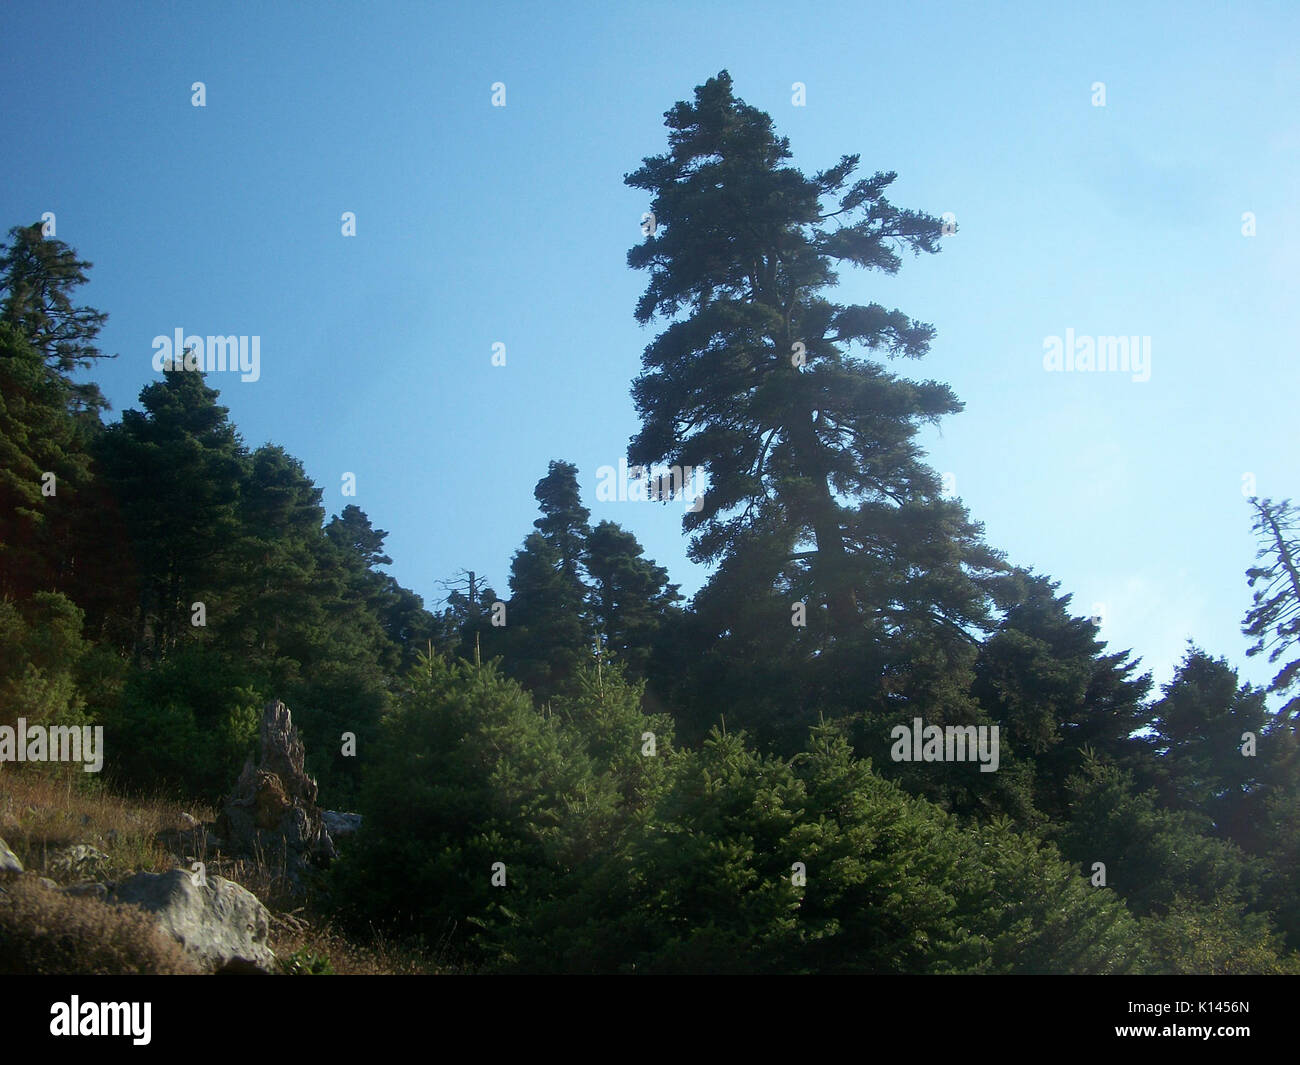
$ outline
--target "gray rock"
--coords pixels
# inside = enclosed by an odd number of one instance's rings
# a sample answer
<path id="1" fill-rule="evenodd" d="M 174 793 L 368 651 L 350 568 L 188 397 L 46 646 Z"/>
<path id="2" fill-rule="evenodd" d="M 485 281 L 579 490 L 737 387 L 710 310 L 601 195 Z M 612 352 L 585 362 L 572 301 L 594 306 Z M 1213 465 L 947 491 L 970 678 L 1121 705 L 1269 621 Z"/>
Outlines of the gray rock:
<path id="1" fill-rule="evenodd" d="M 322 817 L 324 826 L 333 840 L 337 841 L 341 838 L 354 833 L 360 828 L 362 821 L 362 815 L 328 810 L 322 810 Z"/>
<path id="2" fill-rule="evenodd" d="M 50 890 L 59 890 L 59 885 L 54 880 L 44 877 L 39 877 L 38 882 L 44 887 Z"/>
<path id="3" fill-rule="evenodd" d="M 3 839 L 0 839 L 0 873 L 19 873 L 23 872 L 23 865 L 17 857 L 9 848 Z"/>
<path id="4" fill-rule="evenodd" d="M 85 844 L 78 844 L 52 852 L 46 863 L 49 870 L 70 874 L 94 871 L 109 860 L 109 856 L 95 847 Z"/>
<path id="5" fill-rule="evenodd" d="M 207 876 L 204 884 L 195 884 L 190 873 L 179 869 L 160 874 L 139 873 L 117 884 L 109 900 L 114 902 L 135 905 L 154 915 L 160 926 L 180 942 L 186 952 L 209 973 L 270 973 L 274 971 L 275 957 L 268 944 L 270 914 L 255 895 L 235 883 L 216 876 Z"/>

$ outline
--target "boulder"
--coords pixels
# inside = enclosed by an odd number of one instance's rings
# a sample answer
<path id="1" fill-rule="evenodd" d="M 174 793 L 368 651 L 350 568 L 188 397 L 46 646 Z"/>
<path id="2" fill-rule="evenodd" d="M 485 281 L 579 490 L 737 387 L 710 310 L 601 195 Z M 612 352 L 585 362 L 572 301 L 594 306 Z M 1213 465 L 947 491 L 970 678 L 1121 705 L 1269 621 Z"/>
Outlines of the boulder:
<path id="1" fill-rule="evenodd" d="M 0 873 L 20 873 L 24 872 L 22 863 L 10 849 L 3 839 L 0 839 Z"/>
<path id="2" fill-rule="evenodd" d="M 336 843 L 342 838 L 355 833 L 361 826 L 362 818 L 361 814 L 323 810 L 322 815 L 323 823 L 331 838 Z"/>
<path id="3" fill-rule="evenodd" d="M 207 973 L 245 974 L 273 973 L 276 959 L 268 944 L 270 914 L 255 895 L 235 883 L 213 875 L 196 884 L 190 873 L 179 869 L 164 873 L 140 873 L 118 883 L 108 899 L 112 902 L 137 906 L 154 916 L 160 927 L 173 936 Z"/>

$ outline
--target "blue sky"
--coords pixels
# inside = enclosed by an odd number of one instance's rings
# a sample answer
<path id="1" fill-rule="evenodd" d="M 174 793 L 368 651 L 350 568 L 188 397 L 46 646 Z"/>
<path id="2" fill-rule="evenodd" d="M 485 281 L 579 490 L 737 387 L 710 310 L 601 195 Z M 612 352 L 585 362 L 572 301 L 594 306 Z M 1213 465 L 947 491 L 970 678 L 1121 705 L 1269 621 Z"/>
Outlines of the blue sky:
<path id="1" fill-rule="evenodd" d="M 386 531 L 395 576 L 433 603 L 457 569 L 485 572 L 503 594 L 510 560 L 537 515 L 532 490 L 552 457 L 576 462 L 592 516 L 628 526 L 689 594 L 707 574 L 686 559 L 678 505 L 595 501 L 597 468 L 617 463 L 638 426 L 628 389 L 657 327 L 639 328 L 631 313 L 646 280 L 624 264 L 649 201 L 621 178 L 667 145 L 662 113 L 724 67 L 743 100 L 770 113 L 805 173 L 860 152 L 863 171 L 897 170 L 893 203 L 957 218 L 940 255 L 906 259 L 896 278 L 843 270 L 836 300 L 892 305 L 938 328 L 930 357 L 894 370 L 950 383 L 967 409 L 924 436 L 934 468 L 955 475 L 956 490 L 1008 558 L 1058 578 L 1083 614 L 1104 603 L 1103 638 L 1134 651 L 1163 683 L 1191 637 L 1260 684 L 1272 675 L 1239 632 L 1255 548 L 1242 478 L 1270 497 L 1298 497 L 1295 357 L 1300 259 L 1300 14 L 1292 4 L 1089 4 L 1074 12 L 1045 12 L 1039 4 L 849 3 L 409 4 L 7 5 L 0 17 L 0 129 L 6 149 L 0 208 L 3 229 L 55 212 L 58 235 L 95 264 L 83 300 L 111 314 L 101 345 L 120 356 L 94 372 L 117 412 L 132 406 L 154 372 L 152 338 L 174 332 L 260 336 L 260 379 L 209 374 L 250 447 L 275 441 L 303 460 L 332 513 L 355 501 Z M 1044 342 L 1069 330 L 1077 336 L 1149 336 L 1150 375 L 1045 371 Z M 344 472 L 357 474 L 356 499 L 340 495 Z M 342 212 L 356 212 L 356 237 L 342 236 Z M 206 107 L 191 106 L 193 82 L 205 83 Z M 492 366 L 492 344 L 506 344 L 506 366 Z M 494 82 L 505 83 L 506 106 L 491 106 Z M 793 82 L 806 85 L 806 106 L 793 105 Z"/>

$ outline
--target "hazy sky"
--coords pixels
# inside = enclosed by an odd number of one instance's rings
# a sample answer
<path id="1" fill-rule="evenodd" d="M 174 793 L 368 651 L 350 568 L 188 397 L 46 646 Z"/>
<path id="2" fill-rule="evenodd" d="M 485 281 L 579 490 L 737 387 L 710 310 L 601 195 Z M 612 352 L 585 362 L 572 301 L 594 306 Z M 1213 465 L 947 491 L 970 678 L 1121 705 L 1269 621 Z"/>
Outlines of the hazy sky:
<path id="1" fill-rule="evenodd" d="M 0 126 L 5 152 L 0 227 L 56 216 L 57 234 L 95 264 L 83 300 L 111 314 L 101 344 L 121 357 L 94 372 L 118 413 L 153 379 L 153 337 L 185 333 L 260 336 L 260 379 L 209 374 L 250 447 L 275 441 L 303 460 L 332 513 L 355 501 L 386 531 L 395 576 L 434 603 L 440 580 L 465 567 L 487 574 L 504 595 L 509 562 L 538 513 L 531 491 L 553 457 L 576 462 L 592 516 L 628 526 L 689 594 L 707 574 L 686 560 L 679 504 L 595 501 L 597 468 L 617 464 L 638 424 L 628 390 L 657 326 L 639 328 L 631 313 L 647 279 L 625 266 L 649 200 L 621 178 L 667 145 L 662 113 L 724 67 L 741 99 L 770 113 L 805 173 L 860 152 L 863 171 L 895 170 L 894 204 L 956 217 L 940 255 L 906 259 L 896 278 L 843 269 L 836 300 L 891 305 L 938 328 L 930 357 L 892 369 L 950 383 L 967 408 L 925 436 L 931 457 L 1009 559 L 1058 578 L 1082 614 L 1104 603 L 1103 636 L 1167 680 L 1189 637 L 1263 683 L 1272 670 L 1244 655 L 1245 570 L 1255 555 L 1243 477 L 1274 498 L 1298 496 L 1295 356 L 1300 258 L 1300 17 L 1294 4 L 1089 4 L 1067 14 L 1028 4 L 693 3 L 251 5 L 6 4 L 0 16 Z M 1045 349 L 1072 337 L 1149 337 L 1149 380 L 1140 373 L 1045 370 Z M 340 495 L 344 472 L 357 474 L 357 498 Z M 492 344 L 505 344 L 506 366 L 492 366 Z M 356 236 L 341 234 L 346 211 L 355 212 Z M 505 107 L 492 106 L 495 82 L 505 84 Z M 198 80 L 207 106 L 191 105 Z"/>

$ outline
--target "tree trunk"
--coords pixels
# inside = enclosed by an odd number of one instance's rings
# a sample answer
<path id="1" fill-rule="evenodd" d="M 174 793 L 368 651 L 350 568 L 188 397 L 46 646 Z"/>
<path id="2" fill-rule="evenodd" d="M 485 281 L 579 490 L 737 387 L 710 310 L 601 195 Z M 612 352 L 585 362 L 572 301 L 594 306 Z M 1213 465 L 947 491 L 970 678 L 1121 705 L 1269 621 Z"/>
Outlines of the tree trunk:
<path id="1" fill-rule="evenodd" d="M 840 634 L 847 634 L 860 624 L 857 597 L 845 574 L 846 551 L 836 503 L 830 489 L 822 448 L 817 439 L 810 411 L 801 411 L 797 425 L 790 428 L 789 441 L 796 454 L 800 473 L 814 483 L 811 496 L 806 502 L 809 512 L 799 517 L 811 526 L 817 546 L 817 555 L 814 574 L 827 603 L 835 626 Z"/>

